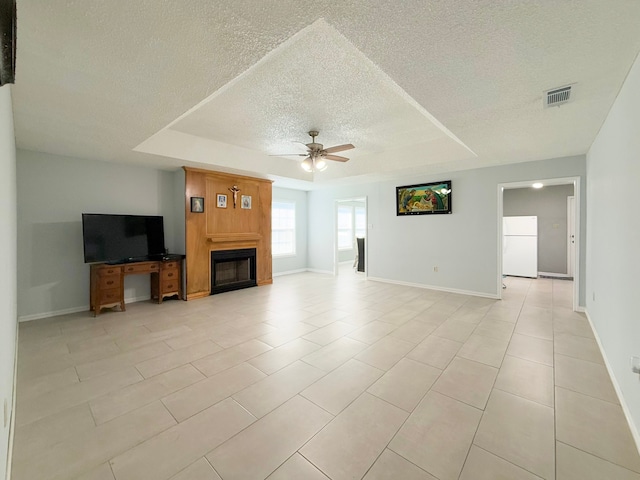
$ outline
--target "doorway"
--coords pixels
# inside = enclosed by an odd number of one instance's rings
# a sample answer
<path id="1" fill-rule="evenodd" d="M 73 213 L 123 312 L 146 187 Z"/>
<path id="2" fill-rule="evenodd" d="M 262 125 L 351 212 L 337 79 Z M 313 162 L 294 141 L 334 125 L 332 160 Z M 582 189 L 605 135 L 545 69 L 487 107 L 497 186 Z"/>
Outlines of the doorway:
<path id="1" fill-rule="evenodd" d="M 521 182 L 498 184 L 498 274 L 497 287 L 498 297 L 502 299 L 503 277 L 503 257 L 504 245 L 503 217 L 513 215 L 541 215 L 538 233 L 540 240 L 547 243 L 540 246 L 541 252 L 544 245 L 545 261 L 539 265 L 538 271 L 541 275 L 559 278 L 573 278 L 573 311 L 579 310 L 580 277 L 578 260 L 580 255 L 579 236 L 576 232 L 580 231 L 579 223 L 580 215 L 580 177 L 570 177 L 568 178 L 544 179 Z M 505 195 L 511 201 L 518 197 L 516 193 L 517 188 L 526 198 L 527 192 L 531 192 L 534 183 L 541 183 L 550 195 L 546 197 L 540 197 L 556 210 L 548 215 L 537 204 L 538 213 L 525 209 L 519 210 L 509 204 L 505 205 Z M 552 191 L 557 195 L 564 195 L 564 199 L 558 198 L 555 203 L 551 201 Z M 561 188 L 561 186 L 571 187 L 573 188 Z M 563 271 L 567 273 L 553 273 Z M 513 213 L 520 211 L 524 213 Z"/>
<path id="2" fill-rule="evenodd" d="M 575 196 L 571 196 L 567 198 L 567 221 L 568 225 L 567 232 L 567 274 L 572 277 L 574 277 L 574 265 L 576 256 L 575 245 L 576 234 L 575 221 Z"/>
<path id="3" fill-rule="evenodd" d="M 338 275 L 341 267 L 348 263 L 352 264 L 354 272 L 359 269 L 356 268 L 359 260 L 361 265 L 363 262 L 363 272 L 366 278 L 367 272 L 367 251 L 368 247 L 367 236 L 367 197 L 359 197 L 361 198 L 340 199 L 335 201 L 334 244 L 334 275 Z M 364 262 L 358 253 L 358 242 L 361 245 L 361 250 L 364 255 Z M 357 238 L 364 239 L 359 242 Z"/>

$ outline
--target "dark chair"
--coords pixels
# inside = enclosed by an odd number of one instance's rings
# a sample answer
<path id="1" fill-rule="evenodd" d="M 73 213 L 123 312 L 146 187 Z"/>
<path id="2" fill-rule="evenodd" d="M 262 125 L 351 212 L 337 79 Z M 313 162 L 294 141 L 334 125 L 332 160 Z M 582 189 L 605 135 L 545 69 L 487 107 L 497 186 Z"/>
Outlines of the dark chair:
<path id="1" fill-rule="evenodd" d="M 357 262 L 357 272 L 365 272 L 365 238 L 356 238 L 357 242 L 358 255 Z"/>

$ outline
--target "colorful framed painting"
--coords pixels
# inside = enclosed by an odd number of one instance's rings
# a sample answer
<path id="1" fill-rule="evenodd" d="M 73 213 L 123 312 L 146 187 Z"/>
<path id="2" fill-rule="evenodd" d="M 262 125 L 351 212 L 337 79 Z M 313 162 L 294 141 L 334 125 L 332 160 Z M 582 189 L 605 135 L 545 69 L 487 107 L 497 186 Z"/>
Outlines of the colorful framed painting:
<path id="1" fill-rule="evenodd" d="M 396 187 L 396 197 L 397 215 L 450 214 L 452 213 L 451 192 L 451 180 Z"/>

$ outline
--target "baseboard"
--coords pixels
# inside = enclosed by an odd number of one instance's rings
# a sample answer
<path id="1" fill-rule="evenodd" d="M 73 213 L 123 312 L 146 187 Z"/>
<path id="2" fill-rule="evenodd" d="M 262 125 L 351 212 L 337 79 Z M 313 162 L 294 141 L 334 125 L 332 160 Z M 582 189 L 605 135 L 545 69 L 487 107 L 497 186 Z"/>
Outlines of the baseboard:
<path id="1" fill-rule="evenodd" d="M 18 318 L 18 322 L 24 322 L 46 318 L 64 315 L 86 311 L 89 311 L 89 305 L 82 305 L 84 306 L 75 307 L 54 311 L 40 313 L 28 315 L 20 316 Z M 144 295 L 144 296 L 125 298 L 125 305 L 142 301 L 146 301 L 151 299 L 150 295 Z"/>
<path id="2" fill-rule="evenodd" d="M 60 310 L 27 315 L 17 317 L 19 322 L 24 322 L 46 318 L 75 313 L 89 310 L 89 305 L 85 305 L 83 306 L 76 307 Z"/>
<path id="3" fill-rule="evenodd" d="M 538 272 L 538 276 L 540 277 L 551 278 L 561 279 L 572 280 L 574 276 L 567 274 L 548 272 Z"/>
<path id="4" fill-rule="evenodd" d="M 305 268 L 302 269 L 300 269 L 285 271 L 283 272 L 273 273 L 272 276 L 275 277 L 293 274 L 302 273 L 306 272 L 309 270 Z"/>
<path id="5" fill-rule="evenodd" d="M 586 313 L 586 310 L 584 306 L 577 305 L 579 306 L 576 307 L 576 311 L 580 313 Z"/>
<path id="6" fill-rule="evenodd" d="M 413 287 L 458 294 L 494 299 L 499 299 L 498 295 L 472 291 L 429 285 L 387 279 L 368 276 L 367 280 Z"/>
<path id="7" fill-rule="evenodd" d="M 628 424 L 638 452 L 640 453 L 640 434 L 634 422 L 617 381 L 609 362 L 602 344 L 589 313 L 585 309 L 586 316 L 588 320 L 598 346 L 603 358 L 605 365 L 619 401 Z"/>
<path id="8" fill-rule="evenodd" d="M 310 272 L 315 273 L 325 274 L 334 275 L 334 272 L 330 270 L 324 270 L 311 268 L 307 268 L 306 271 Z"/>

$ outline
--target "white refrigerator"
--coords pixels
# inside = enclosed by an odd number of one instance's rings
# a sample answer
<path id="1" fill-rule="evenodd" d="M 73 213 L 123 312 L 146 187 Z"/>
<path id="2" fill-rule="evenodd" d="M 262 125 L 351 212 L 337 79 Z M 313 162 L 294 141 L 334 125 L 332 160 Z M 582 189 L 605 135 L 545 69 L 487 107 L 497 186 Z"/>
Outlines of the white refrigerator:
<path id="1" fill-rule="evenodd" d="M 538 248 L 538 241 L 537 216 L 512 216 L 503 218 L 503 275 L 537 278 L 538 274 L 538 260 L 537 256 Z"/>

